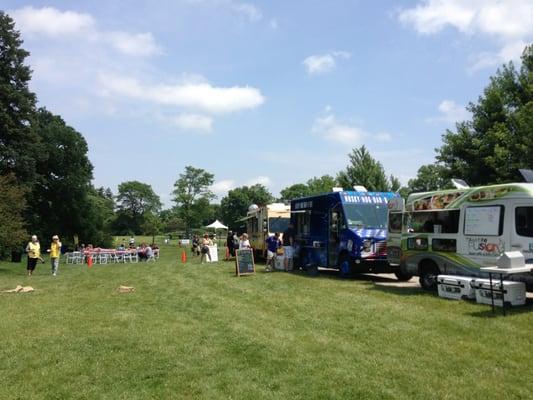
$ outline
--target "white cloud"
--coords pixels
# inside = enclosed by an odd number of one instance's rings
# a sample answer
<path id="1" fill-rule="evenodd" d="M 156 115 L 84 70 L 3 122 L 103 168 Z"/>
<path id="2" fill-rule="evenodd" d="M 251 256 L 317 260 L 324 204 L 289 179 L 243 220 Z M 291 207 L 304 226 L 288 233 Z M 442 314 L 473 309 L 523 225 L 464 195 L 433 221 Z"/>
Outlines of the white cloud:
<path id="1" fill-rule="evenodd" d="M 239 183 L 232 179 L 226 179 L 218 181 L 213 184 L 210 189 L 214 193 L 219 197 L 225 196 L 229 191 L 242 186 L 252 186 L 256 184 L 261 184 L 268 187 L 272 185 L 272 181 L 269 177 L 265 176 L 259 176 L 249 179 L 243 183 Z"/>
<path id="2" fill-rule="evenodd" d="M 457 104 L 451 100 L 443 100 L 438 106 L 438 110 L 440 115 L 436 117 L 432 117 L 427 119 L 428 122 L 441 122 L 454 123 L 470 119 L 470 114 L 465 107 Z"/>
<path id="3" fill-rule="evenodd" d="M 38 9 L 31 6 L 20 8 L 9 12 L 10 16 L 16 21 L 16 27 L 26 35 L 43 35 L 53 37 L 78 34 L 93 30 L 95 25 L 92 15 L 70 11 L 63 12 L 51 7 L 45 7 Z"/>
<path id="4" fill-rule="evenodd" d="M 348 145 L 353 147 L 358 145 L 367 139 L 380 142 L 388 142 L 392 140 L 392 135 L 385 132 L 374 133 L 368 132 L 352 123 L 345 123 L 341 122 L 331 113 L 332 109 L 331 106 L 326 106 L 325 111 L 325 116 L 316 118 L 311 131 L 329 141 Z"/>
<path id="5" fill-rule="evenodd" d="M 260 184 L 268 187 L 268 186 L 272 185 L 272 181 L 269 177 L 265 176 L 258 176 L 250 179 L 246 182 L 246 186 L 251 186 L 256 184 Z"/>
<path id="6" fill-rule="evenodd" d="M 133 34 L 122 32 L 111 32 L 103 35 L 103 37 L 115 48 L 124 54 L 135 56 L 149 56 L 155 54 L 159 54 L 161 50 L 151 33 L 143 33 Z"/>
<path id="7" fill-rule="evenodd" d="M 316 119 L 311 132 L 318 134 L 326 139 L 330 141 L 346 144 L 353 146 L 358 145 L 367 134 L 367 133 L 357 127 L 340 123 L 334 115 L 330 114 L 323 117 L 320 117 Z"/>
<path id="8" fill-rule="evenodd" d="M 336 59 L 342 58 L 343 59 L 351 58 L 351 54 L 345 51 L 333 51 L 328 53 L 319 55 L 312 55 L 304 59 L 303 63 L 307 71 L 310 75 L 327 73 L 333 70 L 336 66 Z"/>
<path id="9" fill-rule="evenodd" d="M 257 107 L 264 103 L 264 98 L 258 89 L 246 86 L 216 87 L 206 82 L 199 82 L 171 84 L 142 84 L 137 79 L 110 74 L 101 74 L 100 83 L 108 95 L 120 95 L 130 98 L 152 102 L 158 104 L 198 109 L 213 113 L 228 113 Z"/>
<path id="10" fill-rule="evenodd" d="M 474 65 L 470 68 L 473 70 L 496 65 L 511 60 L 517 60 L 526 43 L 533 39 L 533 0 L 514 0 L 510 1 L 494 0 L 424 0 L 413 8 L 401 10 L 398 15 L 399 20 L 406 25 L 413 26 L 416 31 L 423 34 L 435 34 L 448 27 L 452 27 L 465 34 L 472 35 L 483 35 L 495 40 L 501 49 L 494 53 L 484 53 L 475 57 Z"/>
<path id="11" fill-rule="evenodd" d="M 179 128 L 185 130 L 193 130 L 207 132 L 211 132 L 212 128 L 213 120 L 211 117 L 197 114 L 191 114 L 185 113 L 177 116 L 171 119 L 172 124 Z"/>
<path id="12" fill-rule="evenodd" d="M 211 187 L 211 191 L 217 195 L 225 195 L 228 191 L 233 189 L 236 187 L 235 182 L 234 180 L 228 179 L 226 180 L 222 180 L 214 183 Z"/>
<path id="13" fill-rule="evenodd" d="M 8 12 L 15 20 L 17 28 L 26 36 L 37 38 L 41 37 L 60 38 L 67 41 L 72 41 L 79 46 L 83 46 L 80 42 L 96 43 L 114 48 L 123 54 L 133 56 L 148 56 L 161 53 L 161 49 L 157 44 L 151 33 L 132 33 L 120 31 L 107 32 L 98 29 L 95 19 L 89 14 L 72 11 L 63 11 L 50 7 L 36 8 L 29 6 Z"/>
<path id="14" fill-rule="evenodd" d="M 252 4 L 248 3 L 233 3 L 232 8 L 239 13 L 240 13 L 247 17 L 251 22 L 255 22 L 260 21 L 263 17 L 262 11 L 256 6 Z"/>
<path id="15" fill-rule="evenodd" d="M 373 136 L 377 141 L 382 142 L 388 142 L 392 141 L 392 135 L 388 133 L 378 133 Z"/>
<path id="16" fill-rule="evenodd" d="M 274 32 L 275 31 L 279 28 L 279 24 L 276 18 L 272 18 L 271 20 L 270 18 L 269 24 L 270 30 L 271 28 Z"/>

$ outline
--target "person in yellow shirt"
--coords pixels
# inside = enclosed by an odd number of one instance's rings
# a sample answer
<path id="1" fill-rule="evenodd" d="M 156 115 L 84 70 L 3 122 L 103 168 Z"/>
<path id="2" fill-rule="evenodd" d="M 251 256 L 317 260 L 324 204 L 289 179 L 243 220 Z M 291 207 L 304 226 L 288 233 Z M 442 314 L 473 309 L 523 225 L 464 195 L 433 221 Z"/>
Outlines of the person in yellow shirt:
<path id="1" fill-rule="evenodd" d="M 40 248 L 40 244 L 36 235 L 33 235 L 30 242 L 26 245 L 26 251 L 28 255 L 27 262 L 27 266 L 28 276 L 32 276 L 33 272 L 35 269 L 38 260 L 41 259 Z"/>
<path id="2" fill-rule="evenodd" d="M 49 250 L 50 254 L 50 258 L 52 271 L 52 276 L 56 276 L 58 271 L 59 261 L 61 253 L 61 247 L 62 245 L 57 234 L 52 237 L 52 242 Z"/>

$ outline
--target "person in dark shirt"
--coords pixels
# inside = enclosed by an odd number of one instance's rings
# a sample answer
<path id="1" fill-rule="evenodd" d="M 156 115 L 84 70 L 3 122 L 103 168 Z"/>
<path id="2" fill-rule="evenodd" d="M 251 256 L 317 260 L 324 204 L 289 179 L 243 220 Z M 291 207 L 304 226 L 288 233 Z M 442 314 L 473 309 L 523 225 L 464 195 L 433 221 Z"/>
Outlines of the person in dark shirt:
<path id="1" fill-rule="evenodd" d="M 283 233 L 284 260 L 284 267 L 285 271 L 292 270 L 293 266 L 294 248 L 294 244 L 295 232 L 293 224 L 289 224 L 287 228 Z"/>
<path id="2" fill-rule="evenodd" d="M 235 256 L 235 250 L 234 235 L 232 231 L 229 231 L 227 237 L 226 241 L 226 245 L 228 249 L 229 258 L 231 258 Z"/>
<path id="3" fill-rule="evenodd" d="M 274 268 L 275 263 L 275 259 L 277 251 L 282 245 L 280 238 L 279 240 L 280 235 L 277 231 L 273 236 L 271 236 L 266 239 L 267 249 L 267 262 L 265 270 L 267 272 L 271 272 Z"/>

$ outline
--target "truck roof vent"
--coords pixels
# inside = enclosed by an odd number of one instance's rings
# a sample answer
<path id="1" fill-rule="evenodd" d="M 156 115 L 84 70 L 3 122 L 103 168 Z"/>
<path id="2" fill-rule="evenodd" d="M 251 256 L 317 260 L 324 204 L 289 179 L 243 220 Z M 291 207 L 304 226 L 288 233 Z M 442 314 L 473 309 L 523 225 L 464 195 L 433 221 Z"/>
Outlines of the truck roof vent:
<path id="1" fill-rule="evenodd" d="M 452 179 L 451 180 L 452 184 L 454 185 L 456 189 L 466 189 L 470 187 L 467 182 L 461 179 L 454 178 Z"/>
<path id="2" fill-rule="evenodd" d="M 358 185 L 354 185 L 353 188 L 355 191 L 362 192 L 367 192 L 368 190 L 367 191 L 366 187 Z"/>
<path id="3" fill-rule="evenodd" d="M 343 188 L 341 187 L 333 187 L 332 190 L 334 192 L 342 192 L 343 190 Z"/>
<path id="4" fill-rule="evenodd" d="M 519 169 L 519 171 L 524 179 L 524 181 L 528 183 L 532 183 L 533 181 L 533 171 L 529 169 Z"/>

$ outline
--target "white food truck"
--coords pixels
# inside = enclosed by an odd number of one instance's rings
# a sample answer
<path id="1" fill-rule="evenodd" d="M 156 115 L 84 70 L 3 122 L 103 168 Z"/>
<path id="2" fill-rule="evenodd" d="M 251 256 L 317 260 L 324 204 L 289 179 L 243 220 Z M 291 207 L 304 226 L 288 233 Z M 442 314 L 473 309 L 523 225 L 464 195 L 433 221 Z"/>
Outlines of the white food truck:
<path id="1" fill-rule="evenodd" d="M 282 203 L 273 203 L 260 207 L 254 205 L 250 205 L 246 218 L 240 221 L 246 221 L 246 232 L 248 232 L 250 244 L 254 251 L 254 257 L 259 258 L 266 258 L 266 239 L 278 231 L 281 235 L 287 228 L 290 221 L 290 206 Z"/>
<path id="2" fill-rule="evenodd" d="M 389 203 L 388 246 L 388 259 L 391 264 L 400 266 L 400 271 L 406 274 L 419 275 L 421 287 L 427 290 L 437 290 L 437 275 L 442 274 L 481 277 L 489 277 L 479 268 L 495 265 L 500 255 L 507 251 L 521 251 L 528 264 L 533 264 L 533 183 L 513 183 L 471 188 L 461 185 L 456 189 L 411 194 L 405 202 L 401 199 L 392 199 Z M 505 279 L 525 282 L 530 291 L 533 287 L 533 272 L 504 277 Z"/>

